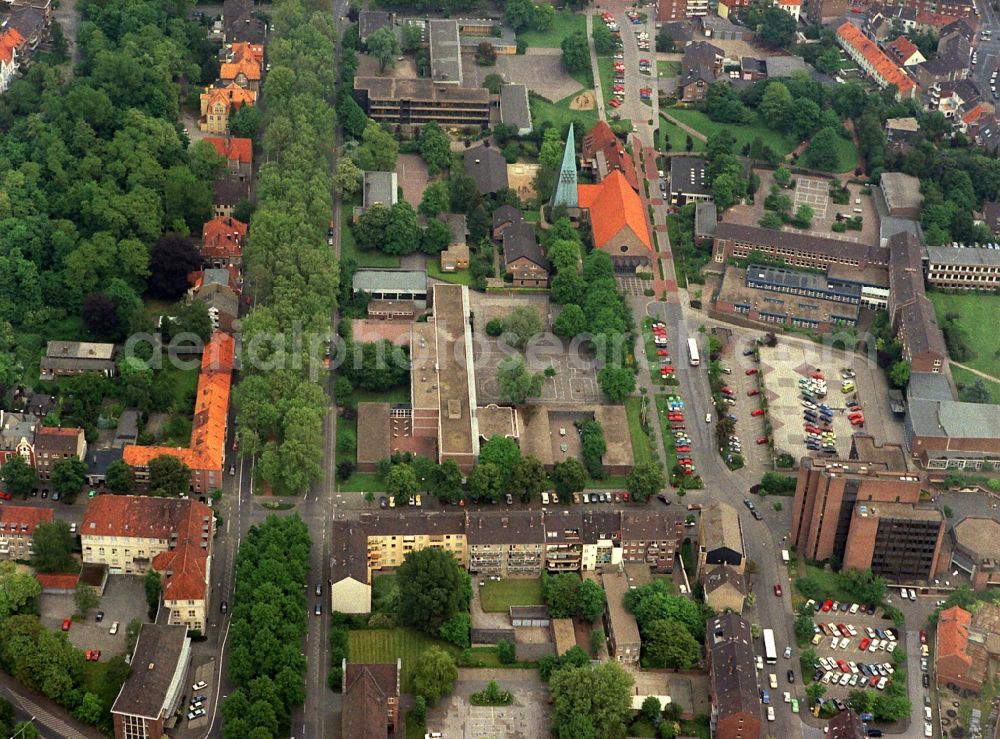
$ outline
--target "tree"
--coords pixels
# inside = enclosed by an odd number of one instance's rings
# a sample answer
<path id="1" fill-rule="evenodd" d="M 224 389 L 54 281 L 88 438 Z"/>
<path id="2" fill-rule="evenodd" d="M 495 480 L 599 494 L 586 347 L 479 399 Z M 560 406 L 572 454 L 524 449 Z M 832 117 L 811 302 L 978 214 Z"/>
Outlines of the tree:
<path id="1" fill-rule="evenodd" d="M 449 190 L 446 182 L 442 180 L 436 180 L 428 185 L 423 192 L 422 199 L 418 209 L 420 213 L 430 218 L 434 218 L 439 214 L 447 211 L 449 207 Z"/>
<path id="2" fill-rule="evenodd" d="M 339 120 L 346 135 L 355 140 L 360 140 L 369 121 L 363 110 L 345 86 L 338 97 L 336 108 Z"/>
<path id="3" fill-rule="evenodd" d="M 164 323 L 165 340 L 170 341 L 176 337 L 188 334 L 195 336 L 205 344 L 210 340 L 213 330 L 211 319 L 208 309 L 208 304 L 202 300 L 187 300 L 176 305 L 171 311 L 172 315 Z"/>
<path id="4" fill-rule="evenodd" d="M 821 697 L 826 693 L 826 686 L 820 682 L 813 682 L 806 686 L 806 694 L 809 700 L 812 704 L 816 704 Z"/>
<path id="5" fill-rule="evenodd" d="M 792 225 L 798 228 L 807 229 L 811 227 L 812 218 L 814 213 L 812 207 L 804 203 L 799 206 L 792 219 Z"/>
<path id="6" fill-rule="evenodd" d="M 530 397 L 538 397 L 541 393 L 543 378 L 540 373 L 532 375 L 528 371 L 522 358 L 515 355 L 501 362 L 498 366 L 496 373 L 501 401 L 517 405 L 523 404 Z"/>
<path id="7" fill-rule="evenodd" d="M 536 32 L 544 32 L 548 30 L 552 27 L 555 17 L 555 9 L 551 4 L 542 2 L 535 5 L 533 9 L 532 26 Z"/>
<path id="8" fill-rule="evenodd" d="M 967 402 L 988 404 L 992 402 L 991 396 L 982 379 L 977 378 L 971 384 L 961 387 L 959 391 L 960 400 Z"/>
<path id="9" fill-rule="evenodd" d="M 801 644 L 807 643 L 812 637 L 814 633 L 812 613 L 811 609 L 803 608 L 794 621 L 794 630 L 797 641 Z"/>
<path id="10" fill-rule="evenodd" d="M 429 174 L 433 176 L 450 165 L 451 160 L 450 143 L 447 136 L 436 122 L 432 121 L 423 125 L 419 139 L 419 147 L 421 156 L 427 165 Z"/>
<path id="11" fill-rule="evenodd" d="M 893 386 L 900 389 L 905 388 L 908 384 L 911 372 L 911 368 L 910 363 L 905 360 L 899 360 L 890 367 L 888 374 L 889 379 Z"/>
<path id="12" fill-rule="evenodd" d="M 796 21 L 789 13 L 774 6 L 767 6 L 762 9 L 758 7 L 753 7 L 748 14 L 748 24 L 751 28 L 755 28 L 757 38 L 764 43 L 779 48 L 786 48 L 794 41 L 796 28 Z"/>
<path id="13" fill-rule="evenodd" d="M 587 287 L 586 283 L 582 277 L 574 271 L 564 270 L 557 273 L 551 282 L 550 294 L 553 301 L 561 305 L 579 304 L 583 302 Z"/>
<path id="14" fill-rule="evenodd" d="M 498 659 L 501 664 L 514 664 L 516 661 L 516 645 L 505 640 L 499 640 L 496 646 Z"/>
<path id="15" fill-rule="evenodd" d="M 150 620 L 155 620 L 156 615 L 159 607 L 162 584 L 162 579 L 160 573 L 149 567 L 144 576 L 144 589 L 147 605 L 147 613 Z"/>
<path id="16" fill-rule="evenodd" d="M 742 180 L 739 175 L 727 172 L 716 177 L 712 184 L 712 195 L 715 202 L 720 211 L 724 210 L 738 202 L 742 192 L 745 188 L 745 184 Z"/>
<path id="17" fill-rule="evenodd" d="M 549 611 L 551 618 L 568 618 L 578 615 L 580 611 L 580 604 L 579 600 L 581 583 L 580 577 L 576 573 L 565 572 L 554 575 L 543 575 L 542 594 Z"/>
<path id="18" fill-rule="evenodd" d="M 368 171 L 394 171 L 397 157 L 398 157 L 399 145 L 395 138 L 372 120 L 368 120 L 362 135 L 362 143 L 354 152 L 355 161 L 361 169 Z"/>
<path id="19" fill-rule="evenodd" d="M 175 233 L 170 233 L 162 236 L 155 241 L 150 251 L 149 262 L 150 275 L 148 283 L 149 292 L 154 297 L 174 301 L 180 298 L 189 289 L 188 274 L 201 268 L 201 259 L 193 240 Z"/>
<path id="20" fill-rule="evenodd" d="M 81 703 L 72 711 L 74 718 L 82 722 L 90 724 L 99 724 L 104 718 L 106 709 L 98 697 L 89 691 L 84 693 Z"/>
<path id="21" fill-rule="evenodd" d="M 481 204 L 482 199 L 475 181 L 468 175 L 463 172 L 450 172 L 448 179 L 448 185 L 451 211 L 457 213 L 464 213 L 471 216 L 473 211 Z M 470 223 L 470 236 L 472 230 Z"/>
<path id="22" fill-rule="evenodd" d="M 511 437 L 495 435 L 480 446 L 479 464 L 492 463 L 505 478 L 513 473 L 521 458 L 520 450 L 516 442 Z"/>
<path id="23" fill-rule="evenodd" d="M 229 117 L 229 125 L 230 133 L 234 136 L 245 138 L 256 139 L 257 134 L 261 124 L 261 114 L 260 110 L 257 106 L 245 105 Z"/>
<path id="24" fill-rule="evenodd" d="M 687 134 L 686 136 L 685 151 L 690 152 L 693 150 L 694 144 L 693 140 L 690 134 Z"/>
<path id="25" fill-rule="evenodd" d="M 471 616 L 467 613 L 455 613 L 440 627 L 439 632 L 440 637 L 446 641 L 453 644 L 461 649 L 468 649 L 471 645 Z"/>
<path id="26" fill-rule="evenodd" d="M 129 492 L 132 488 L 134 484 L 134 476 L 130 467 L 121 460 L 115 460 L 107 467 L 105 478 L 105 487 L 114 494 L 124 494 Z"/>
<path id="27" fill-rule="evenodd" d="M 76 457 L 58 459 L 53 463 L 50 480 L 54 489 L 60 493 L 71 498 L 79 493 L 85 483 L 88 470 L 87 465 Z"/>
<path id="28" fill-rule="evenodd" d="M 804 153 L 804 157 L 808 165 L 813 168 L 828 171 L 832 171 L 836 168 L 838 161 L 837 146 L 839 135 L 833 128 L 826 127 L 814 135 Z"/>
<path id="29" fill-rule="evenodd" d="M 607 662 L 596 666 L 569 667 L 558 670 L 551 676 L 549 685 L 552 702 L 551 724 L 555 727 L 560 727 L 581 716 L 587 718 L 593 727 L 596 737 L 624 737 L 627 723 L 631 717 L 631 699 L 633 680 L 617 663 Z"/>
<path id="30" fill-rule="evenodd" d="M 535 10 L 531 0 L 507 0 L 504 11 L 504 18 L 509 26 L 517 33 L 527 29 L 532 24 L 535 14 Z"/>
<path id="31" fill-rule="evenodd" d="M 615 49 L 615 40 L 606 24 L 602 23 L 593 23 L 592 37 L 594 42 L 596 53 L 600 56 L 606 56 L 612 54 Z"/>
<path id="32" fill-rule="evenodd" d="M 641 634 L 656 619 L 670 619 L 682 623 L 696 640 L 701 641 L 704 637 L 706 619 L 712 614 L 711 609 L 693 600 L 676 595 L 668 591 L 665 584 L 659 581 L 654 582 L 629 590 L 624 599 L 625 608 L 635 616 Z"/>
<path id="33" fill-rule="evenodd" d="M 454 459 L 447 459 L 435 468 L 432 478 L 432 490 L 437 498 L 444 503 L 456 504 L 462 498 L 462 475 Z"/>
<path id="34" fill-rule="evenodd" d="M 585 621 L 592 622 L 600 616 L 604 608 L 605 594 L 603 588 L 593 581 L 588 579 L 581 582 L 578 589 L 576 615 Z"/>
<path id="35" fill-rule="evenodd" d="M 471 595 L 471 584 L 469 576 L 450 552 L 432 547 L 408 553 L 396 572 L 399 591 L 399 609 L 396 616 L 405 625 L 420 629 L 430 634 L 437 634 L 441 625 L 456 613 L 468 611 Z"/>
<path id="36" fill-rule="evenodd" d="M 561 44 L 563 66 L 571 73 L 590 72 L 590 61 L 589 46 L 585 34 L 580 30 L 564 38 Z"/>
<path id="37" fill-rule="evenodd" d="M 380 65 L 380 73 L 385 71 L 386 66 L 392 66 L 396 55 L 400 52 L 399 44 L 394 33 L 390 28 L 382 27 L 369 35 L 366 41 L 368 52 L 377 59 Z"/>
<path id="38" fill-rule="evenodd" d="M 14 727 L 11 736 L 20 739 L 40 739 L 41 735 L 38 730 L 31 721 L 20 721 Z"/>
<path id="39" fill-rule="evenodd" d="M 514 495 L 520 498 L 521 502 L 528 502 L 545 488 L 547 479 L 544 467 L 538 459 L 532 456 L 527 456 L 519 459 L 510 475 L 508 482 L 508 490 Z"/>
<path id="40" fill-rule="evenodd" d="M 769 126 L 783 130 L 785 122 L 792 110 L 793 100 L 791 94 L 786 85 L 778 81 L 769 82 L 758 107 L 758 111 L 763 121 L 767 122 Z"/>
<path id="41" fill-rule="evenodd" d="M 623 403 L 635 390 L 636 386 L 635 373 L 630 369 L 618 366 L 608 365 L 601 369 L 598 374 L 598 381 L 601 388 L 612 403 Z"/>
<path id="42" fill-rule="evenodd" d="M 587 327 L 586 318 L 582 309 L 579 305 L 573 304 L 568 304 L 563 307 L 555 321 L 553 329 L 554 333 L 561 338 L 569 340 L 585 331 Z"/>
<path id="43" fill-rule="evenodd" d="M 475 60 L 478 65 L 483 66 L 495 66 L 497 59 L 497 53 L 493 44 L 483 39 L 477 46 L 475 54 Z"/>
<path id="44" fill-rule="evenodd" d="M 148 465 L 149 475 L 149 490 L 152 495 L 162 497 L 179 497 L 188 493 L 191 489 L 191 469 L 179 458 L 164 454 L 151 459 Z"/>
<path id="45" fill-rule="evenodd" d="M 419 48 L 423 40 L 423 31 L 420 26 L 414 23 L 408 22 L 403 24 L 401 33 L 402 37 L 402 42 L 401 47 L 403 52 L 408 53 L 413 53 Z"/>
<path id="46" fill-rule="evenodd" d="M 32 539 L 32 564 L 36 571 L 44 573 L 66 573 L 76 571 L 75 562 L 73 558 L 74 538 L 70 530 L 69 524 L 64 521 L 41 522 L 36 525 Z"/>
<path id="47" fill-rule="evenodd" d="M 334 181 L 334 185 L 339 194 L 343 197 L 349 197 L 359 192 L 362 183 L 363 173 L 350 157 L 342 156 L 338 160 Z"/>
<path id="48" fill-rule="evenodd" d="M 84 298 L 81 308 L 81 316 L 89 332 L 104 337 L 114 337 L 119 331 L 118 301 L 100 292 L 93 292 Z"/>
<path id="49" fill-rule="evenodd" d="M 643 702 L 640 710 L 640 714 L 646 721 L 654 726 L 658 725 L 662 719 L 661 713 L 662 707 L 659 699 L 655 696 L 647 696 Z"/>
<path id="50" fill-rule="evenodd" d="M 37 474 L 34 468 L 27 463 L 20 455 L 15 454 L 9 457 L 7 461 L 2 467 L 2 477 L 8 492 L 25 498 L 37 484 Z"/>
<path id="51" fill-rule="evenodd" d="M 440 647 L 432 646 L 422 652 L 412 674 L 412 688 L 415 695 L 424 697 L 428 705 L 434 705 L 441 697 L 450 693 L 453 689 L 458 673 L 454 660 L 449 653 Z"/>
<path id="52" fill-rule="evenodd" d="M 421 232 L 418 225 L 416 212 L 410 204 L 404 200 L 401 200 L 390 207 L 388 220 L 381 245 L 381 250 L 387 254 L 404 255 L 412 253 L 417 249 Z"/>
<path id="53" fill-rule="evenodd" d="M 663 489 L 666 483 L 663 473 L 657 465 L 649 461 L 636 464 L 626 479 L 626 488 L 632 497 L 639 502 L 644 502 Z"/>
<path id="54" fill-rule="evenodd" d="M 74 592 L 74 601 L 77 615 L 86 618 L 90 611 L 97 607 L 100 601 L 98 594 L 93 587 L 82 582 L 78 582 Z"/>
<path id="55" fill-rule="evenodd" d="M 406 464 L 398 464 L 393 466 L 385 478 L 385 489 L 398 505 L 406 505 L 410 497 L 417 493 L 418 487 L 416 476 L 411 466 Z"/>
<path id="56" fill-rule="evenodd" d="M 594 479 L 602 479 L 606 476 L 603 467 L 603 456 L 607 449 L 603 429 L 597 420 L 588 420 L 578 425 L 581 442 L 581 459 L 590 477 Z"/>
<path id="57" fill-rule="evenodd" d="M 784 224 L 781 216 L 777 213 L 772 211 L 767 211 L 764 215 L 758 222 L 758 225 L 762 228 L 776 230 L 780 230 Z"/>
<path id="58" fill-rule="evenodd" d="M 475 466 L 470 473 L 467 480 L 469 496 L 473 501 L 495 503 L 500 500 L 502 488 L 503 476 L 500 470 L 494 463 L 480 463 Z"/>
<path id="59" fill-rule="evenodd" d="M 435 256 L 445 249 L 451 241 L 451 231 L 447 225 L 442 221 L 438 219 L 430 219 L 420 235 L 420 251 L 431 256 Z"/>
<path id="60" fill-rule="evenodd" d="M 586 471 L 581 463 L 576 458 L 569 458 L 562 462 L 555 464 L 551 475 L 551 479 L 556 493 L 562 496 L 567 496 L 584 489 L 587 480 Z"/>
<path id="61" fill-rule="evenodd" d="M 504 83 L 504 80 L 502 76 L 496 73 L 489 73 L 484 79 L 482 86 L 487 89 L 493 94 L 499 94 L 500 90 Z"/>
<path id="62" fill-rule="evenodd" d="M 644 666 L 689 669 L 697 663 L 700 655 L 700 646 L 683 623 L 676 620 L 663 618 L 654 620 L 647 625 L 643 633 Z"/>
<path id="63" fill-rule="evenodd" d="M 541 319 L 536 309 L 529 307 L 523 306 L 516 308 L 503 319 L 503 325 L 505 337 L 511 346 L 518 349 L 524 349 L 532 338 L 541 333 L 544 327 Z"/>
<path id="64" fill-rule="evenodd" d="M 41 587 L 36 577 L 28 572 L 18 572 L 15 563 L 10 561 L 0 562 L 0 619 L 4 620 L 22 611 L 41 594 Z"/>

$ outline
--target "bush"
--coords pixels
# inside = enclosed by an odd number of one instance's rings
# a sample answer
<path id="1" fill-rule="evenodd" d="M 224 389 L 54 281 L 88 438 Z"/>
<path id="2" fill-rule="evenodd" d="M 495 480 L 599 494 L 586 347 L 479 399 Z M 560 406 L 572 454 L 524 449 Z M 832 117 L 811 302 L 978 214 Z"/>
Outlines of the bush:
<path id="1" fill-rule="evenodd" d="M 501 640 L 497 643 L 496 647 L 498 659 L 501 664 L 512 664 L 516 662 L 516 649 L 515 645 L 505 640 Z"/>
<path id="2" fill-rule="evenodd" d="M 470 704 L 478 706 L 497 706 L 510 705 L 512 702 L 512 694 L 508 691 L 500 689 L 496 681 L 490 681 L 487 686 L 483 691 L 470 695 Z"/>
<path id="3" fill-rule="evenodd" d="M 494 318 L 487 323 L 485 329 L 488 336 L 495 337 L 500 336 L 504 330 L 504 321 L 500 318 Z"/>

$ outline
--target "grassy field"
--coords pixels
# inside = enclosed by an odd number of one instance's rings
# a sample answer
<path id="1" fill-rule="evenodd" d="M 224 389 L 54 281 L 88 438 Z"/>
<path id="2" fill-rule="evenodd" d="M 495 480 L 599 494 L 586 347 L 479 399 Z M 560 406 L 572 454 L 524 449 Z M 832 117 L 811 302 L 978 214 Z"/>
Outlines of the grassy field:
<path id="1" fill-rule="evenodd" d="M 498 581 L 487 581 L 479 590 L 483 610 L 487 612 L 507 612 L 510 605 L 540 605 L 544 604 L 542 597 L 542 584 L 540 578 L 520 579 L 512 579 Z"/>
<path id="2" fill-rule="evenodd" d="M 597 109 L 587 110 L 571 110 L 568 104 L 583 90 L 581 90 L 555 103 L 550 102 L 536 95 L 530 95 L 530 105 L 533 124 L 537 127 L 542 125 L 546 121 L 561 129 L 574 121 L 579 121 L 584 128 L 588 130 L 598 121 Z"/>
<path id="3" fill-rule="evenodd" d="M 669 141 L 670 145 L 670 151 L 675 152 L 682 152 L 686 151 L 687 133 L 661 115 L 660 118 L 660 137 L 659 147 L 661 151 L 665 150 L 664 141 Z M 705 150 L 705 142 L 691 136 L 693 145 L 692 152 L 701 152 Z"/>
<path id="4" fill-rule="evenodd" d="M 847 172 L 852 170 L 857 166 L 858 160 L 858 156 L 856 148 L 852 140 L 843 138 L 842 136 L 837 138 L 837 145 L 838 163 L 836 169 L 837 172 Z"/>
<path id="5" fill-rule="evenodd" d="M 430 638 L 418 631 L 404 628 L 394 629 L 349 631 L 348 659 L 353 662 L 372 663 L 395 662 L 397 658 L 402 658 L 402 671 L 401 676 L 402 692 L 410 692 L 412 672 L 422 653 L 430 646 L 439 646 L 450 652 L 457 658 L 458 654 L 457 648 L 442 641 Z"/>
<path id="6" fill-rule="evenodd" d="M 681 67 L 681 63 L 676 61 L 657 61 L 657 74 L 661 77 L 676 77 L 680 75 Z"/>
<path id="7" fill-rule="evenodd" d="M 344 225 L 341 230 L 341 258 L 353 258 L 359 267 L 378 268 L 398 268 L 401 260 L 396 256 L 383 254 L 379 252 L 367 251 L 358 248 L 351 227 Z"/>
<path id="8" fill-rule="evenodd" d="M 963 368 L 951 365 L 950 370 L 956 385 L 964 387 L 973 384 L 976 380 L 981 380 L 984 386 L 990 394 L 992 403 L 996 404 L 1000 404 L 1000 383 L 987 380 Z"/>
<path id="9" fill-rule="evenodd" d="M 426 267 L 429 277 L 446 282 L 470 286 L 472 281 L 471 270 L 467 269 L 454 272 L 443 272 L 440 268 L 440 259 L 429 256 L 426 261 Z"/>
<path id="10" fill-rule="evenodd" d="M 517 37 L 531 47 L 560 48 L 563 39 L 577 31 L 586 33 L 586 19 L 584 15 L 570 10 L 557 12 L 551 27 L 547 31 L 541 32 L 533 30 L 524 31 Z"/>
<path id="11" fill-rule="evenodd" d="M 641 412 L 642 398 L 635 396 L 627 399 L 625 404 L 633 450 L 635 464 L 654 461 L 654 452 L 651 443 L 641 424 Z"/>
<path id="12" fill-rule="evenodd" d="M 598 71 L 605 104 L 611 99 L 614 73 L 614 60 L 608 56 L 598 56 L 597 61 Z"/>
<path id="13" fill-rule="evenodd" d="M 358 492 L 377 491 L 380 487 L 384 487 L 378 480 L 374 473 L 359 473 L 355 472 L 346 482 L 337 482 L 337 490 L 343 492 Z"/>
<path id="14" fill-rule="evenodd" d="M 1000 379 L 1000 333 L 991 328 L 1000 312 L 1000 296 L 974 293 L 948 294 L 937 292 L 929 292 L 928 296 L 934 304 L 939 325 L 946 323 L 945 317 L 951 313 L 957 313 L 960 317 L 956 322 L 961 330 L 966 343 L 973 353 L 972 358 L 961 363 Z"/>

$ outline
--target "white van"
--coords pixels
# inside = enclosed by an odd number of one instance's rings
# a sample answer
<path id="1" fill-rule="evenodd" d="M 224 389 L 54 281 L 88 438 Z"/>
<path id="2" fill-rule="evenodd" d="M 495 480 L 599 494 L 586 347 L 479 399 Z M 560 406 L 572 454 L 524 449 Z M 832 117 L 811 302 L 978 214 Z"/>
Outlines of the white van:
<path id="1" fill-rule="evenodd" d="M 548 492 L 542 492 L 541 496 L 543 505 L 549 505 L 550 501 L 550 497 Z"/>
<path id="2" fill-rule="evenodd" d="M 710 412 L 708 413 L 706 413 L 705 420 L 706 423 L 711 423 L 711 421 L 712 417 Z"/>

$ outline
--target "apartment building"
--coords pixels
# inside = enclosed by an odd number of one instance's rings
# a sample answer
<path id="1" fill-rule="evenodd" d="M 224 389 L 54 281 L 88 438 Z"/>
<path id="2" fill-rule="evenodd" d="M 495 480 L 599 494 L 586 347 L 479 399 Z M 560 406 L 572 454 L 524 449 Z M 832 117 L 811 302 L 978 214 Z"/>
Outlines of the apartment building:
<path id="1" fill-rule="evenodd" d="M 216 217 L 203 224 L 202 243 L 200 252 L 204 263 L 207 268 L 217 267 L 240 266 L 242 261 L 242 250 L 247 231 L 247 225 L 231 217 Z"/>
<path id="2" fill-rule="evenodd" d="M 863 270 L 872 267 L 886 267 L 889 263 L 889 249 L 853 242 L 723 222 L 717 225 L 714 236 L 713 251 L 713 261 L 719 266 L 733 259 L 747 260 L 752 253 L 758 252 L 767 259 L 782 260 L 789 267 L 824 269 L 833 266 Z"/>
<path id="3" fill-rule="evenodd" d="M 411 127 L 417 127 L 432 121 L 444 126 L 470 127 L 483 128 L 489 126 L 492 107 L 490 92 L 483 88 L 469 88 L 428 79 L 412 79 L 357 76 L 354 81 L 354 95 L 361 106 L 375 122 Z"/>
<path id="4" fill-rule="evenodd" d="M 389 516 L 377 513 L 363 514 L 358 521 L 335 520 L 332 561 L 332 607 L 342 612 L 363 613 L 370 611 L 370 586 L 373 575 L 399 567 L 408 553 L 433 546 L 450 552 L 465 569 L 482 576 L 537 576 L 543 573 L 595 571 L 599 568 L 623 564 L 643 564 L 657 572 L 670 573 L 684 531 L 682 514 L 662 511 L 620 512 L 615 511 L 565 511 L 553 512 L 512 511 L 496 512 L 400 512 Z"/>
<path id="5" fill-rule="evenodd" d="M 896 86 L 896 100 L 914 98 L 918 91 L 916 83 L 880 49 L 876 43 L 870 39 L 853 23 L 845 21 L 836 31 L 837 41 L 852 60 L 882 87 Z"/>
<path id="6" fill-rule="evenodd" d="M 845 553 L 856 504 L 896 503 L 915 504 L 920 500 L 920 477 L 906 473 L 905 456 L 901 448 L 895 447 L 894 461 L 826 460 L 802 459 L 793 504 L 790 535 L 791 543 L 801 555 L 808 559 L 820 561 L 834 559 L 839 562 L 845 562 Z"/>
<path id="7" fill-rule="evenodd" d="M 996 248 L 940 246 L 925 246 L 926 257 L 926 280 L 929 285 L 942 288 L 964 290 L 995 290 L 1000 287 L 1000 248 Z"/>
<path id="8" fill-rule="evenodd" d="M 60 459 L 78 458 L 83 461 L 86 457 L 87 447 L 84 430 L 79 428 L 40 427 L 36 432 L 34 440 L 34 450 L 35 466 L 38 477 L 44 486 L 49 479 L 55 462 Z"/>
<path id="9" fill-rule="evenodd" d="M 936 572 L 945 530 L 944 516 L 938 509 L 920 508 L 911 503 L 879 502 L 855 503 L 842 559 L 843 569 L 868 570 L 893 582 L 903 582 L 928 579 Z"/>
<path id="10" fill-rule="evenodd" d="M 603 621 L 608 640 L 609 654 L 620 663 L 638 664 L 640 658 L 641 640 L 635 617 L 624 608 L 624 599 L 630 589 L 629 579 L 621 568 L 616 572 L 602 575 L 601 581 L 605 594 L 605 609 L 603 615 Z"/>
<path id="11" fill-rule="evenodd" d="M 230 391 L 235 354 L 235 342 L 232 336 L 216 330 L 203 353 L 197 389 L 190 445 L 186 448 L 130 445 L 123 450 L 123 459 L 133 470 L 137 484 L 146 484 L 149 480 L 149 462 L 159 456 L 173 456 L 184 462 L 191 470 L 191 492 L 202 494 L 221 488 L 226 454 L 225 446 L 227 434 Z"/>
<path id="12" fill-rule="evenodd" d="M 741 614 L 747 592 L 746 583 L 743 575 L 734 568 L 726 564 L 722 564 L 711 568 L 706 568 L 705 574 L 699 574 L 699 578 L 703 585 L 705 601 L 716 612 L 730 611 Z"/>
<path id="13" fill-rule="evenodd" d="M 749 623 L 735 613 L 726 613 L 709 620 L 706 626 L 706 650 L 708 662 L 711 703 L 710 725 L 714 739 L 758 739 L 761 734 L 761 703 L 758 689 L 754 647 Z"/>
<path id="14" fill-rule="evenodd" d="M 209 592 L 211 553 L 215 522 L 213 510 L 208 506 L 195 500 L 111 495 L 102 495 L 90 500 L 80 528 L 83 563 L 106 565 L 111 574 L 142 575 L 151 568 L 162 574 L 162 601 L 169 611 L 168 624 L 182 624 L 188 629 L 204 632 L 207 625 L 206 606 Z"/>
<path id="15" fill-rule="evenodd" d="M 0 558 L 14 560 L 27 560 L 31 558 L 33 537 L 36 526 L 41 523 L 51 523 L 53 519 L 53 510 L 49 508 L 41 508 L 26 506 L 6 505 L 0 508 Z"/>
<path id="16" fill-rule="evenodd" d="M 945 367 L 948 354 L 942 331 L 938 326 L 934 306 L 925 294 L 924 281 L 920 247 L 916 237 L 908 230 L 892 235 L 889 240 L 890 263 L 889 268 L 890 289 L 888 312 L 893 330 L 903 349 L 903 358 L 910 362 L 912 372 L 940 373 Z"/>
<path id="17" fill-rule="evenodd" d="M 687 18 L 702 17 L 707 15 L 709 9 L 707 0 L 657 0 L 657 21 L 664 22 L 683 20 Z"/>
<path id="18" fill-rule="evenodd" d="M 131 661 L 132 667 L 111 709 L 115 739 L 150 739 L 167 736 L 166 727 L 179 707 L 187 689 L 191 642 L 186 629 L 180 626 L 151 623 L 143 623 L 140 629 Z"/>

